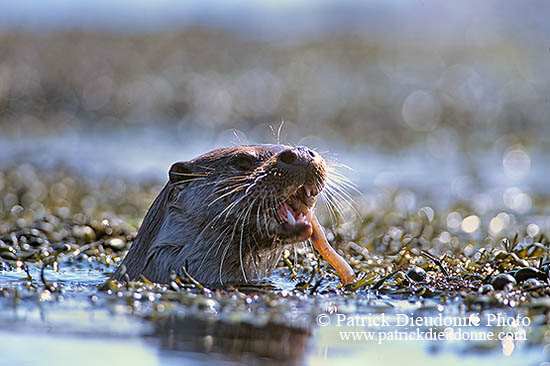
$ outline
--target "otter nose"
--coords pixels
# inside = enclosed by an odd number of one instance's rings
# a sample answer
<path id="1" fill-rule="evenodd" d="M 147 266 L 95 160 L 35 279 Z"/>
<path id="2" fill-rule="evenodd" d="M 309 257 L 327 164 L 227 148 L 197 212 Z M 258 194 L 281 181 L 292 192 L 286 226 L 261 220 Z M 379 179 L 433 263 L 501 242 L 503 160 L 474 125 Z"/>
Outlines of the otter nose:
<path id="1" fill-rule="evenodd" d="M 299 147 L 291 148 L 285 150 L 280 153 L 277 159 L 277 164 L 281 167 L 287 169 L 305 168 L 312 162 L 313 162 L 317 155 L 314 151 L 306 147 L 300 146 Z"/>

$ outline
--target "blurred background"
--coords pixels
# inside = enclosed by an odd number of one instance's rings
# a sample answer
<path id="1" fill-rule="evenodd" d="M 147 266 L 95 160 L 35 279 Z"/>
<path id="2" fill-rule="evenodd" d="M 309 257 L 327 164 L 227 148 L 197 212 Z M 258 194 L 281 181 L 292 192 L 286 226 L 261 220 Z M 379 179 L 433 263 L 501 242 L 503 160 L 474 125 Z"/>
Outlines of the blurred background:
<path id="1" fill-rule="evenodd" d="M 415 343 L 399 343 L 402 352 L 395 353 L 395 344 L 338 343 L 333 327 L 273 333 L 271 326 L 256 334 L 218 322 L 212 327 L 190 322 L 189 307 L 175 308 L 186 321 L 167 328 L 138 320 L 150 310 L 145 304 L 140 315 L 138 297 L 123 300 L 136 307 L 106 305 L 96 288 L 112 271 L 113 256 L 94 247 L 127 248 L 149 205 L 167 179 L 167 169 L 174 161 L 190 159 L 215 148 L 240 143 L 269 143 L 304 144 L 317 149 L 326 158 L 351 167 L 340 171 L 359 187 L 353 194 L 358 215 L 339 226 L 319 209 L 325 227 L 335 233 L 360 231 L 366 242 L 395 242 L 416 231 L 416 224 L 422 223 L 421 235 L 432 236 L 434 249 L 469 254 L 519 233 L 522 245 L 530 245 L 550 232 L 550 191 L 548 165 L 550 158 L 550 1 L 325 0 L 213 0 L 2 0 L 0 4 L 0 232 L 0 257 L 18 261 L 16 272 L 0 261 L 0 338 L 8 341 L 8 364 L 16 364 L 23 356 L 37 364 L 74 365 L 74 356 L 96 348 L 78 363 L 98 365 L 116 359 L 149 366 L 157 356 L 181 363 L 176 347 L 193 353 L 192 358 L 203 352 L 223 353 L 222 343 L 245 359 L 255 353 L 262 364 L 268 350 L 278 357 L 300 360 L 304 351 L 313 365 L 332 359 L 348 358 L 352 365 L 367 359 L 388 364 L 481 364 L 489 358 L 461 342 L 454 344 L 459 351 L 449 354 L 430 344 L 420 351 Z M 83 260 L 83 265 L 61 261 L 61 271 L 46 269 L 46 279 L 63 283 L 63 302 L 31 293 L 20 258 L 31 259 L 40 244 L 41 257 L 57 258 L 61 251 Z M 343 311 L 410 311 L 425 301 L 379 302 L 368 294 L 346 303 Z M 544 356 L 539 347 L 505 354 L 498 361 L 502 366 Z M 246 299 L 246 319 L 264 320 L 261 303 Z M 548 340 L 546 327 L 533 342 Z M 29 263 L 36 284 L 40 268 Z M 192 306 L 198 314 L 213 314 L 206 308 Z M 426 219 L 434 229 L 423 230 Z"/>
<path id="2" fill-rule="evenodd" d="M 547 191 L 546 160 L 550 138 L 550 42 L 549 3 L 545 1 L 508 2 L 370 1 L 181 1 L 33 0 L 4 2 L 0 14 L 0 141 L 3 147 L 0 162 L 31 161 L 42 167 L 64 164 L 90 175 L 135 174 L 164 181 L 169 164 L 230 143 L 276 142 L 275 132 L 284 119 L 280 142 L 310 145 L 354 168 L 349 174 L 361 188 L 405 186 L 432 195 L 440 191 L 439 200 L 465 199 L 497 188 L 498 204 L 505 204 L 503 194 L 508 187 L 516 188 L 513 195 Z M 531 204 L 520 198 L 516 206 L 528 210 Z"/>

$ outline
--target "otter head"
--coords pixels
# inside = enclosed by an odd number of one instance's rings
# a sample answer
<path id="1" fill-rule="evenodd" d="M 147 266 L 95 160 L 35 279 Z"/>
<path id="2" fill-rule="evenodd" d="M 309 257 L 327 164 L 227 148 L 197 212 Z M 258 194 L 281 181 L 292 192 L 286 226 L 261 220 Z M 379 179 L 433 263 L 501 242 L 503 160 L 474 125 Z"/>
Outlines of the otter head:
<path id="1" fill-rule="evenodd" d="M 293 147 L 278 145 L 245 145 L 214 150 L 189 161 L 174 163 L 169 172 L 169 181 L 148 211 L 130 251 L 113 276 L 118 279 L 139 279 L 141 275 L 155 282 L 168 282 L 172 271 L 181 274 L 183 266 L 197 281 L 208 284 L 242 283 L 250 279 L 268 276 L 276 266 L 285 245 L 302 241 L 312 235 L 312 211 L 318 194 L 326 185 L 327 169 L 324 159 L 308 147 Z"/>
<path id="2" fill-rule="evenodd" d="M 185 214 L 194 217 L 194 225 L 202 227 L 197 239 L 201 240 L 205 235 L 212 239 L 212 232 L 217 233 L 216 241 L 238 244 L 241 252 L 253 251 L 275 245 L 299 242 L 308 238 L 312 232 L 311 217 L 317 196 L 324 186 L 327 174 L 325 161 L 318 153 L 304 146 L 293 147 L 281 145 L 245 145 L 214 150 L 190 161 L 174 163 L 169 171 L 170 185 L 185 187 L 184 199 L 171 206 L 174 211 L 185 207 Z"/>

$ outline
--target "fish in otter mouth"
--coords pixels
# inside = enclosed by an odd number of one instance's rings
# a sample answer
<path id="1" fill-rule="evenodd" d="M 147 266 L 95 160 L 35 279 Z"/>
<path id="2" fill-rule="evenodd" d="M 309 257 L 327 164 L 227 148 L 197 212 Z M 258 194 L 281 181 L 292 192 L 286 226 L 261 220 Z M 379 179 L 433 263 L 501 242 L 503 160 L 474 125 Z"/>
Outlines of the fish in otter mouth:
<path id="1" fill-rule="evenodd" d="M 252 279 L 269 276 L 275 268 L 283 250 L 289 245 L 304 241 L 310 238 L 323 257 L 337 270 L 344 284 L 353 280 L 353 272 L 347 263 L 330 247 L 313 212 L 317 198 L 327 184 L 327 166 L 325 160 L 315 151 L 303 146 L 293 147 L 282 145 L 243 145 L 213 150 L 192 160 L 173 164 L 169 172 L 169 181 L 162 190 L 147 213 L 129 252 L 112 277 L 118 280 L 137 280 L 143 276 L 153 282 L 168 283 L 173 271 L 181 275 L 184 265 L 191 276 L 203 284 L 235 284 L 244 283 Z"/>

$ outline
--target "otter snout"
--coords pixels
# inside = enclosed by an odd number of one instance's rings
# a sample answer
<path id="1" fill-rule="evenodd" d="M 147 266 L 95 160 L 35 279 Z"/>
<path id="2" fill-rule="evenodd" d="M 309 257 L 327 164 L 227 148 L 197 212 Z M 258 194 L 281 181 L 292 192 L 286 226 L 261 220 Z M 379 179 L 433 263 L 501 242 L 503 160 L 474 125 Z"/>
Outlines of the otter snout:
<path id="1" fill-rule="evenodd" d="M 288 148 L 279 153 L 277 157 L 277 166 L 283 169 L 291 171 L 302 171 L 308 168 L 311 164 L 316 162 L 321 158 L 316 152 L 304 146 L 300 146 L 292 148 Z"/>

